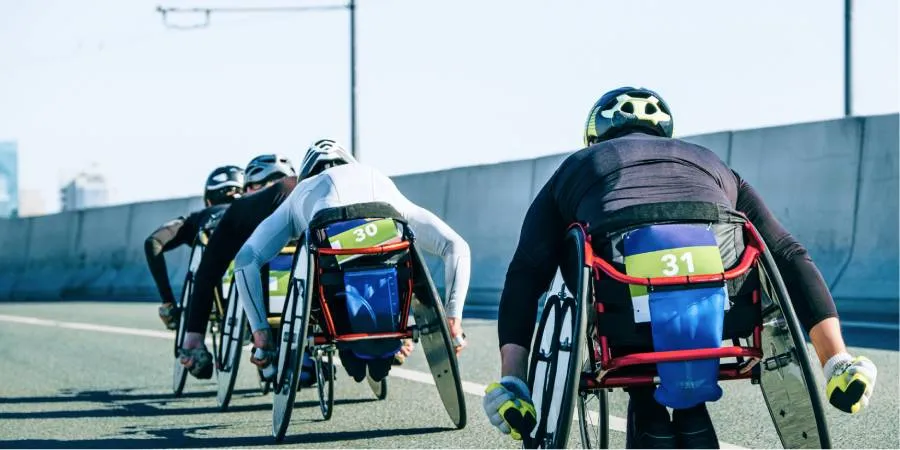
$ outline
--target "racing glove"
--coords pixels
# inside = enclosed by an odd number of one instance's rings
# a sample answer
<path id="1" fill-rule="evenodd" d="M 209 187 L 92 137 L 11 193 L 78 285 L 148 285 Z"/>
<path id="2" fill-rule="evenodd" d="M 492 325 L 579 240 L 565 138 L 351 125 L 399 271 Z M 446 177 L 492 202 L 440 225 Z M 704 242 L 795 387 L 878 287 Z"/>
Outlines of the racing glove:
<path id="1" fill-rule="evenodd" d="M 841 353 L 834 356 L 827 361 L 824 368 L 824 373 L 827 379 L 826 392 L 829 402 L 839 410 L 852 414 L 857 413 L 867 407 L 875 385 L 877 374 L 877 369 L 873 362 L 865 357 L 859 357 L 853 358 L 849 353 Z"/>
<path id="2" fill-rule="evenodd" d="M 483 407 L 491 423 L 502 432 L 509 435 L 516 440 L 521 440 L 523 435 L 528 435 L 536 425 L 536 412 L 527 385 L 519 378 L 512 376 L 505 376 L 497 383 L 490 384 L 485 390 L 486 394 L 483 401 Z"/>

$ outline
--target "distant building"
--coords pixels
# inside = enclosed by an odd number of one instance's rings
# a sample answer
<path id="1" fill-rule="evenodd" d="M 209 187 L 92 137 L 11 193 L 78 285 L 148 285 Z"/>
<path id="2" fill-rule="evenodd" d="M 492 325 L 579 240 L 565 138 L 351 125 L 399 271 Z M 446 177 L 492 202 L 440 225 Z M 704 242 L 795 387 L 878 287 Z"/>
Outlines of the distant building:
<path id="1" fill-rule="evenodd" d="M 61 207 L 62 211 L 68 211 L 105 206 L 108 202 L 108 192 L 105 178 L 101 174 L 82 172 L 77 175 L 61 189 Z"/>
<path id="2" fill-rule="evenodd" d="M 18 177 L 17 154 L 17 142 L 0 142 L 0 218 L 7 218 L 15 215 L 18 208 Z"/>
<path id="3" fill-rule="evenodd" d="M 40 191 L 36 189 L 23 189 L 19 191 L 18 217 L 31 217 L 48 214 L 45 203 Z"/>

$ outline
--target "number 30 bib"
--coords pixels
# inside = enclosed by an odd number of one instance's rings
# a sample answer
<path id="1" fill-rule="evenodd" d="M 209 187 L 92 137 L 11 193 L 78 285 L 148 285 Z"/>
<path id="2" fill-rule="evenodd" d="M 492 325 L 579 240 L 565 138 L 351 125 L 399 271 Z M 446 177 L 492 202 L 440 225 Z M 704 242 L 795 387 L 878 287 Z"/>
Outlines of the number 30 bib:
<path id="1" fill-rule="evenodd" d="M 401 233 L 393 219 L 359 219 L 336 223 L 328 226 L 326 232 L 331 247 L 337 249 L 348 249 L 369 247 L 399 242 L 401 238 Z M 358 257 L 360 255 L 340 255 L 336 257 L 339 264 Z"/>

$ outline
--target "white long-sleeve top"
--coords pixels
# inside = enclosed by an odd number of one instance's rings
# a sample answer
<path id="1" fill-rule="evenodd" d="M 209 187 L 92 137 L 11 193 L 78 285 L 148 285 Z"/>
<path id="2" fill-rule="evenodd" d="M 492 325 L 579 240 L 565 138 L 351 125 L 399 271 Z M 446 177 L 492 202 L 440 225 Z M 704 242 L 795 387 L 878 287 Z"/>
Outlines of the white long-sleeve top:
<path id="1" fill-rule="evenodd" d="M 334 167 L 300 182 L 287 199 L 267 218 L 260 224 L 239 251 L 235 259 L 235 276 L 239 297 L 247 314 L 253 331 L 268 327 L 263 296 L 263 289 L 259 275 L 261 267 L 275 257 L 288 242 L 303 235 L 316 212 L 329 208 L 372 202 L 385 202 L 395 208 L 416 234 L 416 247 L 442 258 L 445 272 L 445 309 L 448 317 L 461 318 L 470 279 L 471 267 L 470 249 L 465 240 L 448 225 L 433 213 L 413 203 L 402 194 L 390 178 L 363 164 L 354 163 Z"/>

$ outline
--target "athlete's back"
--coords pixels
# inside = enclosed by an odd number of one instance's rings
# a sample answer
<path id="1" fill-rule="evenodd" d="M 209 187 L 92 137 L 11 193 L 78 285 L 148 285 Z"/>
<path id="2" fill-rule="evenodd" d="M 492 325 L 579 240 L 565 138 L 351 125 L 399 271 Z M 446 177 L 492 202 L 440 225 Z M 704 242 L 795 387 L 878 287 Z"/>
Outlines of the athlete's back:
<path id="1" fill-rule="evenodd" d="M 388 203 L 402 211 L 407 210 L 406 206 L 409 202 L 398 190 L 392 180 L 378 171 L 363 164 L 357 163 L 338 166 L 302 181 L 288 199 L 294 231 L 298 235 L 304 231 L 309 222 L 316 213 L 324 209 L 378 201 Z"/>
<path id="2" fill-rule="evenodd" d="M 701 146 L 676 139 L 634 133 L 622 137 L 605 141 L 578 151 L 565 160 L 544 188 L 555 200 L 564 222 L 600 223 L 605 216 L 627 207 L 651 203 L 674 202 L 706 202 L 734 208 L 737 200 L 738 186 L 734 173 L 711 151 Z"/>

